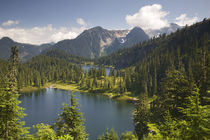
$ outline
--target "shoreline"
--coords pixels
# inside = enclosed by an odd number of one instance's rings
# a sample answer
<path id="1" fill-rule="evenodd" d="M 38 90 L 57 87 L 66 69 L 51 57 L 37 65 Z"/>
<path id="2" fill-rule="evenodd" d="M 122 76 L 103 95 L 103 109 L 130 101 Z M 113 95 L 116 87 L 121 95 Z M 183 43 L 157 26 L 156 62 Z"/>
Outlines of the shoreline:
<path id="1" fill-rule="evenodd" d="M 73 83 L 69 84 L 60 83 L 56 82 L 58 83 L 48 83 L 41 87 L 36 87 L 30 86 L 21 88 L 20 91 L 20 92 L 24 92 L 27 93 L 36 91 L 47 88 L 54 88 L 64 90 L 69 90 L 77 92 L 89 93 L 94 94 L 98 94 L 109 97 L 111 99 L 113 99 L 121 101 L 125 101 L 132 102 L 134 103 L 138 101 L 138 98 L 130 96 L 129 95 L 129 94 L 122 95 L 118 94 L 117 95 L 112 93 L 106 92 L 102 92 L 100 93 L 96 91 L 98 90 L 94 90 L 84 89 L 86 88 L 81 89 L 78 85 Z"/>
<path id="2" fill-rule="evenodd" d="M 39 87 L 30 86 L 22 87 L 23 88 L 19 89 L 19 92 L 26 93 L 33 92 L 47 88 L 49 88 L 51 85 L 51 83 L 47 83 L 43 86 Z"/>

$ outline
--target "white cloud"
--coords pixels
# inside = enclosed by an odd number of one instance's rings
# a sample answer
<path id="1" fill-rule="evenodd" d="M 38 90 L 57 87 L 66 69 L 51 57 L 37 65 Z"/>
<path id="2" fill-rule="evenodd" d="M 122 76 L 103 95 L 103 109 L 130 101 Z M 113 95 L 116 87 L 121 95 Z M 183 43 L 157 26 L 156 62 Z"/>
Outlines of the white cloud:
<path id="1" fill-rule="evenodd" d="M 198 21 L 198 17 L 196 16 L 192 18 L 188 18 L 187 15 L 188 14 L 181 14 L 179 17 L 175 18 L 175 23 L 181 26 L 190 25 L 191 25 L 196 22 Z"/>
<path id="2" fill-rule="evenodd" d="M 158 29 L 169 26 L 169 24 L 166 18 L 165 17 L 170 13 L 162 10 L 162 6 L 159 4 L 154 4 L 152 5 L 148 5 L 141 8 L 140 8 L 138 12 L 132 15 L 127 15 L 125 18 L 126 22 L 130 25 L 133 26 L 139 26 L 143 29 L 145 30 L 152 29 Z"/>
<path id="3" fill-rule="evenodd" d="M 19 21 L 15 20 L 17 21 L 9 20 L 7 22 L 3 22 L 2 25 L 2 26 L 7 27 L 5 26 L 10 26 L 19 24 Z"/>
<path id="4" fill-rule="evenodd" d="M 18 42 L 24 43 L 37 44 L 37 45 L 39 44 L 53 42 L 57 42 L 61 40 L 67 39 L 71 39 L 75 38 L 83 31 L 88 28 L 84 26 L 77 28 L 78 27 L 73 27 L 69 28 L 65 27 L 56 28 L 49 24 L 49 25 L 41 27 L 37 26 L 38 27 L 28 28 L 23 28 L 19 27 L 7 28 L 0 27 L 0 38 L 7 36 Z"/>
<path id="5" fill-rule="evenodd" d="M 83 20 L 85 19 L 79 18 L 77 19 L 77 23 L 83 26 L 86 26 L 87 25 L 85 21 Z"/>

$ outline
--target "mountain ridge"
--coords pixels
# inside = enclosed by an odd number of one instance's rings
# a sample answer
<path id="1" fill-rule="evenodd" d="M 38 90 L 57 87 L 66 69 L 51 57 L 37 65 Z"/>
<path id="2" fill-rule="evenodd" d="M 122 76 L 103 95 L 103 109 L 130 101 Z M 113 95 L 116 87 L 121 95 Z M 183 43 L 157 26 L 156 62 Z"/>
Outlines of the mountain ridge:
<path id="1" fill-rule="evenodd" d="M 30 44 L 22 43 L 17 42 L 8 37 L 4 37 L 0 39 L 0 58 L 4 59 L 8 59 L 10 55 L 10 51 L 12 46 L 18 46 L 19 50 L 19 56 L 22 61 L 27 60 L 33 57 L 34 56 L 38 55 L 44 50 L 50 47 L 51 46 L 50 44 L 34 45 Z"/>
<path id="2" fill-rule="evenodd" d="M 134 27 L 133 29 L 129 30 L 109 30 L 105 29 L 100 26 L 97 26 L 90 29 L 85 30 L 74 39 L 68 39 L 62 40 L 56 43 L 50 43 L 38 45 L 29 44 L 25 43 L 20 43 L 15 41 L 8 37 L 3 37 L 0 41 L 0 58 L 7 59 L 9 59 L 8 58 L 10 54 L 10 50 L 11 46 L 17 46 L 19 47 L 20 57 L 22 61 L 27 60 L 33 57 L 34 56 L 41 54 L 42 51 L 46 51 L 50 48 L 54 48 L 59 49 L 68 53 L 72 55 L 76 55 L 82 57 L 89 58 L 94 59 L 92 58 L 97 58 L 108 55 L 121 49 L 132 47 L 133 45 L 141 43 L 149 39 L 149 37 L 145 32 L 144 30 L 139 27 Z M 172 32 L 176 29 L 172 30 L 168 28 L 165 29 L 161 31 L 168 33 L 167 34 Z M 173 25 L 175 29 L 179 26 L 175 24 L 170 24 Z M 170 30 L 171 32 L 168 31 Z"/>

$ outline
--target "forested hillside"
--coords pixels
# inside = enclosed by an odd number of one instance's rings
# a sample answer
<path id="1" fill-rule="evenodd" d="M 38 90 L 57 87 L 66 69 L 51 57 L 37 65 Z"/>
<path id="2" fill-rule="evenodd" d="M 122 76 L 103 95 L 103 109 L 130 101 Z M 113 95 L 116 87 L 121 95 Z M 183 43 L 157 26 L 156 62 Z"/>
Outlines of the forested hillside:
<path id="1" fill-rule="evenodd" d="M 134 65 L 138 63 L 140 63 L 147 58 L 152 56 L 153 55 L 162 55 L 168 53 L 176 53 L 177 48 L 180 48 L 180 55 L 182 55 L 186 57 L 192 57 L 192 55 L 196 54 L 198 50 L 204 48 L 204 44 L 207 47 L 204 43 L 208 43 L 210 29 L 209 24 L 210 24 L 210 20 L 206 18 L 203 22 L 197 23 L 196 24 L 189 27 L 187 25 L 185 28 L 181 29 L 176 32 L 170 34 L 170 35 L 166 36 L 166 34 L 162 34 L 157 38 L 153 38 L 146 42 L 141 43 L 134 46 L 133 47 L 121 50 L 106 57 L 101 57 L 103 58 L 96 59 L 96 63 L 99 64 L 109 65 L 113 65 L 117 68 L 123 68 Z M 205 42 L 202 41 L 205 40 Z"/>
<path id="2" fill-rule="evenodd" d="M 169 35 L 162 35 L 158 38 L 151 39 L 151 40 L 135 46 L 126 50 L 122 50 L 107 57 L 102 58 L 97 61 L 98 63 L 102 63 L 106 65 L 113 65 L 118 68 L 126 68 L 121 70 L 124 72 L 123 81 L 125 81 L 126 89 L 135 93 L 139 96 L 139 101 L 134 112 L 134 119 L 135 131 L 139 139 L 209 139 L 210 137 L 209 119 L 210 113 L 209 109 L 210 99 L 210 95 L 209 91 L 210 85 L 210 57 L 209 53 L 210 49 L 210 19 L 205 19 L 201 22 L 189 27 L 187 26 L 183 29 Z"/>
<path id="3" fill-rule="evenodd" d="M 134 66 L 136 67 L 126 68 L 126 74 L 125 78 L 127 82 L 126 84 L 129 89 L 133 89 L 137 90 L 142 93 L 149 93 L 151 96 L 157 92 L 159 86 L 161 81 L 166 75 L 167 70 L 172 68 L 183 72 L 194 81 L 201 88 L 201 92 L 206 91 L 209 83 L 209 67 L 210 58 L 209 53 L 210 47 L 210 35 L 209 37 L 210 29 L 210 21 L 209 19 L 189 27 L 187 26 L 183 29 L 176 32 L 168 36 L 162 35 L 161 37 L 152 39 L 150 41 L 137 45 L 132 48 L 122 50 L 107 57 L 96 60 L 97 64 L 113 65 L 117 68 L 121 68 L 130 66 Z"/>
<path id="4" fill-rule="evenodd" d="M 47 56 L 51 57 L 52 58 L 58 58 L 62 60 L 64 60 L 71 63 L 81 64 L 90 63 L 92 62 L 90 59 L 82 57 L 69 54 L 61 50 L 55 48 L 51 48 L 47 50 L 42 52 L 41 54 Z"/>
<path id="5" fill-rule="evenodd" d="M 209 109 L 210 99 L 209 88 L 210 80 L 209 76 L 210 72 L 210 57 L 209 53 L 210 49 L 210 19 L 204 19 L 203 21 L 177 31 L 169 35 L 162 35 L 159 37 L 137 45 L 131 48 L 125 49 L 106 57 L 96 60 L 96 64 L 100 64 L 99 68 L 92 68 L 87 71 L 82 70 L 81 63 L 89 62 L 89 60 L 80 57 L 70 56 L 64 52 L 54 49 L 32 58 L 31 60 L 24 63 L 17 63 L 18 56 L 9 58 L 11 62 L 0 60 L 0 78 L 2 95 L 6 94 L 7 85 L 5 83 L 8 77 L 4 75 L 14 74 L 13 68 L 18 70 L 14 72 L 18 80 L 16 88 L 21 89 L 28 86 L 41 87 L 48 83 L 58 83 L 68 84 L 76 86 L 78 90 L 93 93 L 103 93 L 111 97 L 124 99 L 130 97 L 139 98 L 133 113 L 133 117 L 135 129 L 134 136 L 131 132 L 126 134 L 130 137 L 141 139 L 196 139 L 210 139 L 209 119 L 210 113 Z M 101 65 L 114 65 L 117 69 L 111 68 L 109 76 L 106 75 L 106 69 Z M 109 133 L 107 129 L 106 134 L 98 139 L 106 139 L 105 136 L 114 137 L 117 136 L 113 130 Z M 67 134 L 58 132 L 57 136 L 63 136 Z M 9 75 L 10 80 L 14 79 L 14 75 Z M 87 137 L 85 131 L 81 136 Z M 0 98 L 4 101 L 6 96 Z M 64 106 L 64 110 L 69 108 Z M 1 124 L 5 125 L 3 120 Z M 82 122 L 78 124 L 81 126 Z"/>

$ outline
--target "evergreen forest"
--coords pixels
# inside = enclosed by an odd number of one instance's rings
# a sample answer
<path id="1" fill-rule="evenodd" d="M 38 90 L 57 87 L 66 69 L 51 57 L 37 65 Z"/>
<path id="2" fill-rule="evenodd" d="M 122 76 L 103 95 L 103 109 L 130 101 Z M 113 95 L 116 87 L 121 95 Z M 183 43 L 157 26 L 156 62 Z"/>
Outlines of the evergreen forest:
<path id="1" fill-rule="evenodd" d="M 25 115 L 18 99 L 20 95 L 20 91 L 26 88 L 35 88 L 39 89 L 44 88 L 50 85 L 72 85 L 78 90 L 88 92 L 92 94 L 98 94 L 105 95 L 117 100 L 125 100 L 134 104 L 133 118 L 134 132 L 127 131 L 119 135 L 114 129 L 108 128 L 103 135 L 102 133 L 97 140 L 151 140 L 181 140 L 206 140 L 210 139 L 210 45 L 210 19 L 204 19 L 203 21 L 196 23 L 191 26 L 186 26 L 169 35 L 163 34 L 159 36 L 135 45 L 133 47 L 125 48 L 106 56 L 96 59 L 89 59 L 67 54 L 67 53 L 57 49 L 52 49 L 30 59 L 24 62 L 19 62 L 18 50 L 18 46 L 12 46 L 10 58 L 7 60 L 0 59 L 0 139 L 5 140 L 21 139 L 54 140 L 79 140 L 88 139 L 88 135 L 85 128 L 83 115 L 79 108 L 78 102 L 73 93 L 71 97 L 70 105 L 63 104 L 62 110 L 53 126 L 41 123 L 33 126 L 36 131 L 34 134 L 30 134 L 27 128 L 21 120 Z M 92 67 L 87 71 L 83 69 L 83 65 L 93 65 L 98 67 Z M 106 67 L 111 68 L 108 75 Z"/>

